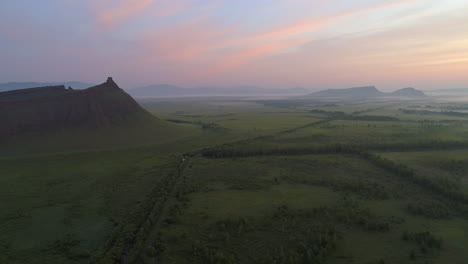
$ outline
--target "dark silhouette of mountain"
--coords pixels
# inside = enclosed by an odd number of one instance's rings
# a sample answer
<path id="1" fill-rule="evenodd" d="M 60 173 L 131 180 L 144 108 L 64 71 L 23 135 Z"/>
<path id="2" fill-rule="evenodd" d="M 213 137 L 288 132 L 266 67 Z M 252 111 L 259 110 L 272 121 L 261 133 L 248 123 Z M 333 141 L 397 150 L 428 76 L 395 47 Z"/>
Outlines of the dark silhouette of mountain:
<path id="1" fill-rule="evenodd" d="M 269 89 L 249 86 L 239 87 L 206 87 L 186 88 L 165 84 L 160 85 L 155 85 L 130 89 L 126 89 L 127 92 L 133 96 L 138 97 L 160 97 L 183 96 L 237 96 L 260 95 L 296 95 L 305 93 L 307 90 L 303 88 L 281 89 Z"/>
<path id="2" fill-rule="evenodd" d="M 110 77 L 105 83 L 83 90 L 74 90 L 65 88 L 65 86 L 53 86 L 16 90 L 0 93 L 0 134 L 12 134 L 30 131 L 38 131 L 62 128 L 79 127 L 85 126 L 94 128 L 119 123 L 129 119 L 142 119 L 147 121 L 154 118 L 150 114 L 140 107 L 136 101 L 121 89 L 118 86 Z"/>
<path id="3" fill-rule="evenodd" d="M 411 87 L 407 88 L 400 89 L 389 94 L 390 96 L 407 97 L 424 97 L 426 96 L 423 91 L 421 91 Z"/>
<path id="4" fill-rule="evenodd" d="M 186 135 L 188 129 L 159 119 L 142 108 L 136 101 L 109 78 L 105 83 L 83 90 L 68 89 L 63 86 L 52 86 L 17 90 L 0 93 L 0 155 L 24 154 L 54 152 L 64 152 L 82 150 L 109 148 L 116 148 L 159 143 Z"/>
<path id="5" fill-rule="evenodd" d="M 349 99 L 368 99 L 382 97 L 422 97 L 426 96 L 422 91 L 411 88 L 404 88 L 390 93 L 386 93 L 379 91 L 376 87 L 372 86 L 366 86 L 364 87 L 358 87 L 343 89 L 329 89 L 316 92 L 300 97 L 303 98 L 326 98 Z"/>
<path id="6" fill-rule="evenodd" d="M 94 84 L 86 83 L 82 82 L 78 82 L 74 81 L 75 82 L 53 82 L 49 83 L 33 82 L 18 82 L 0 83 L 0 92 L 29 88 L 36 87 L 56 86 L 60 86 L 62 85 L 66 87 L 70 87 L 74 89 L 84 89 L 96 85 Z"/>

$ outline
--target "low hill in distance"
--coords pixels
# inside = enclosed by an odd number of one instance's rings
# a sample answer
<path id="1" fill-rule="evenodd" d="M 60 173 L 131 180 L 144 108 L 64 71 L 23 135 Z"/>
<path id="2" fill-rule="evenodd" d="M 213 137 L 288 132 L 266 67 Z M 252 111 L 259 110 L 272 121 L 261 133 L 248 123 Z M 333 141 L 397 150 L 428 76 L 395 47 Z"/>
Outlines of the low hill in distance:
<path id="1" fill-rule="evenodd" d="M 367 86 L 363 87 L 358 87 L 343 89 L 329 89 L 316 92 L 308 95 L 308 96 L 321 98 L 325 97 L 342 98 L 340 97 L 351 98 L 370 98 L 374 97 L 383 96 L 384 94 L 375 87 L 373 86 Z"/>
<path id="2" fill-rule="evenodd" d="M 442 89 L 428 90 L 424 91 L 427 93 L 454 93 L 461 94 L 468 93 L 468 88 L 455 88 L 453 89 Z"/>
<path id="3" fill-rule="evenodd" d="M 392 92 L 386 95 L 394 96 L 403 97 L 424 97 L 426 96 L 424 92 L 411 87 L 406 88 L 400 89 L 399 90 Z"/>
<path id="4" fill-rule="evenodd" d="M 68 89 L 63 86 L 51 86 L 10 91 L 0 93 L 0 133 L 3 143 L 15 148 L 19 145 L 23 145 L 29 148 L 36 146 L 38 151 L 46 150 L 59 151 L 80 148 L 116 147 L 153 142 L 167 138 L 178 134 L 179 128 L 155 117 L 141 107 L 136 101 L 109 78 L 105 83 L 83 90 Z"/>
<path id="5" fill-rule="evenodd" d="M 185 88 L 167 84 L 162 84 L 160 85 L 154 85 L 130 89 L 125 89 L 129 94 L 136 97 L 181 97 L 188 96 L 186 97 L 199 96 L 246 96 L 269 95 L 297 95 L 306 93 L 308 90 L 303 88 L 281 89 L 270 89 L 246 86 L 244 87 L 207 87 Z"/>
<path id="6" fill-rule="evenodd" d="M 13 90 L 24 89 L 34 87 L 58 86 L 61 86 L 70 87 L 74 89 L 85 89 L 89 87 L 96 85 L 94 84 L 74 81 L 72 82 L 22 82 L 18 82 L 0 83 L 0 92 L 10 91 Z"/>
<path id="7" fill-rule="evenodd" d="M 324 98 L 349 99 L 368 99 L 384 97 L 425 97 L 426 95 L 422 91 L 411 88 L 405 88 L 389 93 L 385 93 L 379 90 L 374 86 L 366 86 L 362 87 L 356 87 L 344 89 L 329 89 L 316 92 L 304 96 L 301 98 L 315 98 L 319 99 Z"/>

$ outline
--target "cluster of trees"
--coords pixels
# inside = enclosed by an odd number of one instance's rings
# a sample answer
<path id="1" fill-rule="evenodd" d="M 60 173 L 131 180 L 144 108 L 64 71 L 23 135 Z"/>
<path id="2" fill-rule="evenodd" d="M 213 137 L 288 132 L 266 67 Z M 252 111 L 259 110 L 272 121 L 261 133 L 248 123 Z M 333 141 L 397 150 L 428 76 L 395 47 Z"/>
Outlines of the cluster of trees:
<path id="1" fill-rule="evenodd" d="M 466 104 L 462 104 L 458 105 L 450 105 L 444 106 L 441 108 L 448 110 L 468 110 L 468 105 Z"/>
<path id="2" fill-rule="evenodd" d="M 262 104 L 266 106 L 270 106 L 282 108 L 294 108 L 301 107 L 309 105 L 313 103 L 317 103 L 320 104 L 320 101 L 308 99 L 306 100 L 284 99 L 286 100 L 264 100 L 254 101 L 255 103 Z"/>
<path id="3" fill-rule="evenodd" d="M 230 219 L 221 220 L 215 223 L 212 228 L 211 228 L 213 232 L 220 233 L 226 233 L 230 235 L 240 235 L 246 232 L 252 231 L 254 228 L 252 224 L 245 218 L 239 218 L 238 220 L 234 220 L 229 218 Z"/>
<path id="4" fill-rule="evenodd" d="M 165 247 L 163 243 L 160 238 L 161 237 L 157 237 L 154 241 L 147 246 L 145 250 L 145 255 L 151 258 L 158 257 L 165 249 Z"/>
<path id="5" fill-rule="evenodd" d="M 12 248 L 11 243 L 12 243 L 11 241 L 7 241 L 2 238 L 0 240 L 0 263 L 8 263 L 13 262 L 13 255 L 11 249 Z"/>
<path id="6" fill-rule="evenodd" d="M 290 174 L 285 175 L 281 175 L 281 179 L 289 182 L 309 185 L 318 186 L 323 186 L 332 189 L 336 191 L 348 193 L 351 192 L 362 197 L 367 199 L 380 200 L 384 200 L 389 198 L 391 193 L 386 186 L 382 184 L 377 181 L 367 178 L 363 177 L 346 177 L 339 175 L 330 175 L 326 177 L 303 177 L 302 175 Z M 279 181 L 276 178 L 275 181 Z"/>
<path id="7" fill-rule="evenodd" d="M 227 129 L 220 126 L 221 125 L 212 122 L 210 123 L 205 123 L 201 121 L 191 121 L 175 119 L 166 119 L 166 121 L 179 124 L 192 124 L 202 126 L 200 127 L 204 130 L 207 130 L 222 131 Z"/>
<path id="8" fill-rule="evenodd" d="M 165 121 L 166 121 L 179 124 L 191 124 L 194 122 L 190 121 L 175 119 L 165 119 Z"/>
<path id="9" fill-rule="evenodd" d="M 233 145 L 226 145 L 218 147 L 212 148 L 206 148 L 201 151 L 201 155 L 208 158 L 227 158 L 242 157 L 265 156 L 290 155 L 299 155 L 322 154 L 336 154 L 340 153 L 345 154 L 352 154 L 360 151 L 359 147 L 355 146 L 339 144 L 328 145 L 319 147 L 295 148 L 260 148 L 257 146 L 248 147 L 250 146 L 245 146 L 241 148 Z"/>
<path id="10" fill-rule="evenodd" d="M 434 200 L 422 201 L 424 200 L 420 200 L 418 201 L 409 203 L 407 206 L 408 211 L 412 213 L 417 215 L 421 215 L 429 218 L 440 219 L 449 218 L 450 216 L 450 209 L 444 204 L 440 202 Z"/>
<path id="11" fill-rule="evenodd" d="M 428 231 L 422 232 L 412 232 L 404 231 L 402 235 L 402 240 L 416 243 L 419 249 L 422 254 L 428 254 L 433 252 L 436 250 L 443 250 L 443 241 L 441 238 L 435 237 L 432 233 Z M 412 251 L 410 255 L 411 260 L 416 258 L 416 252 Z"/>
<path id="12" fill-rule="evenodd" d="M 76 234 L 68 234 L 63 238 L 55 241 L 52 246 L 52 250 L 56 253 L 54 254 L 59 254 L 63 255 L 69 259 L 76 260 L 84 259 L 88 259 L 90 257 L 91 253 L 85 250 L 81 250 L 77 247 L 80 245 L 80 241 L 77 237 Z"/>
<path id="13" fill-rule="evenodd" d="M 337 232 L 332 228 L 328 228 L 326 229 L 308 229 L 303 236 L 293 241 L 295 246 L 288 248 L 281 246 L 277 249 L 276 248 L 274 255 L 265 257 L 265 260 L 260 261 L 260 263 L 271 264 L 269 263 L 282 264 L 294 264 L 298 263 L 311 264 L 320 264 L 325 262 L 327 256 L 336 248 L 337 238 Z"/>
<path id="14" fill-rule="evenodd" d="M 363 145 L 362 148 L 383 151 L 404 151 L 427 150 L 444 150 L 459 149 L 463 149 L 468 147 L 468 141 L 452 141 L 430 140 L 423 140 L 425 141 L 412 142 L 390 143 L 385 143 L 377 144 L 379 143 L 368 145 Z"/>
<path id="15" fill-rule="evenodd" d="M 369 231 L 388 231 L 391 226 L 399 221 L 398 219 L 376 216 L 356 200 L 346 197 L 341 202 L 334 206 L 316 208 L 305 210 L 294 210 L 285 205 L 277 207 L 271 214 L 267 214 L 263 219 L 227 219 L 213 223 L 205 230 L 208 236 L 202 236 L 203 241 L 192 242 L 191 249 L 192 263 L 203 263 L 230 264 L 241 263 L 242 259 L 246 257 L 254 259 L 256 263 L 275 263 L 279 264 L 300 263 L 325 263 L 326 259 L 336 248 L 340 235 L 336 226 L 341 225 L 354 225 Z M 252 233 L 271 233 L 271 236 L 265 236 L 265 240 L 272 239 L 268 243 L 277 244 L 277 247 L 269 249 L 262 247 L 252 251 L 251 244 Z M 253 256 L 238 255 L 250 252 L 249 251 L 255 252 Z"/>
<path id="16" fill-rule="evenodd" d="M 203 123 L 199 121 L 194 123 L 201 126 L 203 130 L 221 131 L 227 130 L 227 129 L 222 127 L 219 125 L 215 123 Z"/>
<path id="17" fill-rule="evenodd" d="M 467 160 L 448 159 L 450 160 L 444 160 L 436 161 L 434 165 L 439 168 L 445 170 L 455 173 L 462 174 L 466 173 L 468 170 L 468 160 Z"/>
<path id="18" fill-rule="evenodd" d="M 349 191 L 353 192 L 367 199 L 379 199 L 381 200 L 388 199 L 390 196 L 389 192 L 385 186 L 379 183 L 374 181 L 362 180 L 355 180 L 351 181 L 346 181 L 337 183 L 337 190 Z"/>
<path id="19" fill-rule="evenodd" d="M 340 236 L 334 224 L 335 220 L 321 210 L 291 210 L 287 205 L 283 205 L 276 208 L 267 220 L 261 223 L 260 230 L 268 230 L 276 234 L 281 233 L 281 242 L 278 247 L 271 253 L 261 257 L 258 263 L 317 263 L 323 263 L 328 255 L 335 249 Z M 328 213 L 333 213 L 331 209 Z"/>
<path id="20" fill-rule="evenodd" d="M 112 264 L 121 263 L 124 258 L 133 264 L 144 248 L 144 244 L 151 229 L 158 219 L 160 213 L 164 204 L 175 185 L 178 179 L 182 174 L 184 164 L 180 163 L 181 157 L 175 156 L 170 166 L 174 169 L 164 177 L 162 179 L 146 200 L 139 208 L 129 215 L 125 222 L 115 228 L 105 248 L 105 253 L 101 256 L 95 256 L 91 263 L 108 264 Z"/>
<path id="21" fill-rule="evenodd" d="M 357 115 L 357 114 L 366 112 L 368 111 L 356 112 L 355 112 L 351 115 L 344 113 L 346 112 L 338 111 L 327 111 L 319 109 L 312 109 L 314 110 L 309 110 L 309 113 L 312 113 L 325 115 L 334 120 L 343 120 L 364 121 L 400 121 L 397 118 L 388 116 L 366 115 Z"/>
<path id="22" fill-rule="evenodd" d="M 372 164 L 398 176 L 448 198 L 460 202 L 468 202 L 468 197 L 460 191 L 460 187 L 457 181 L 450 178 L 438 177 L 426 177 L 418 175 L 415 171 L 407 166 L 382 157 L 378 154 L 372 153 L 358 146 L 337 144 L 327 146 L 307 148 L 290 148 L 264 149 L 256 147 L 247 149 L 246 147 L 242 148 L 237 148 L 231 145 L 227 145 L 215 148 L 207 148 L 202 150 L 201 153 L 204 157 L 211 158 L 227 158 L 240 157 L 263 156 L 290 155 L 332 154 L 350 154 L 355 155 L 371 163 Z M 418 145 L 414 145 L 411 147 L 419 146 L 420 148 L 427 147 L 446 146 L 444 147 L 458 146 L 453 142 L 442 142 L 434 141 L 432 142 L 425 142 Z M 390 149 L 390 145 L 386 145 L 387 149 Z M 385 145 L 381 145 L 379 150 Z M 402 148 L 405 145 L 401 144 Z"/>
<path id="23" fill-rule="evenodd" d="M 236 255 L 231 252 L 226 251 L 218 247 L 210 247 L 202 244 L 198 241 L 195 241 L 192 245 L 192 256 L 198 261 L 195 263 L 212 264 L 237 264 L 238 262 Z"/>
<path id="24" fill-rule="evenodd" d="M 433 192 L 455 201 L 459 202 L 464 203 L 468 202 L 468 197 L 464 193 L 460 191 L 460 187 L 454 182 L 447 178 L 439 177 L 426 177 L 418 175 L 415 171 L 407 166 L 382 157 L 376 154 L 364 151 L 360 151 L 359 156 L 378 167 L 382 168 L 396 175 L 406 179 Z"/>
<path id="25" fill-rule="evenodd" d="M 352 116 L 354 115 L 346 115 L 348 116 L 344 116 L 339 120 L 344 120 L 363 121 L 382 121 L 386 122 L 395 121 L 400 121 L 397 118 L 388 116 L 368 115 Z"/>
<path id="26" fill-rule="evenodd" d="M 337 191 L 346 192 L 351 192 L 356 194 L 364 198 L 368 199 L 381 200 L 388 199 L 390 196 L 389 192 L 385 186 L 375 181 L 364 179 L 358 179 L 360 178 L 352 179 L 347 179 L 332 177 L 326 177 L 311 181 L 311 182 L 306 181 L 302 181 L 302 183 L 324 186 L 333 189 Z"/>
<path id="27" fill-rule="evenodd" d="M 346 113 L 342 111 L 329 111 L 318 109 L 314 109 L 307 111 L 310 113 L 326 115 L 333 118 L 342 117 L 346 115 Z"/>
<path id="28" fill-rule="evenodd" d="M 398 110 L 405 114 L 409 114 L 426 115 L 437 115 L 437 114 L 455 117 L 468 117 L 468 113 L 452 111 L 443 111 L 437 112 L 439 111 L 420 110 L 416 110 L 404 109 L 401 108 Z"/>
<path id="29" fill-rule="evenodd" d="M 331 121 L 333 119 L 326 119 L 309 123 L 308 123 L 299 127 L 297 127 L 283 131 L 280 132 L 273 135 L 268 136 L 264 139 L 272 138 L 275 136 L 279 136 L 281 135 L 293 133 L 299 130 L 307 128 L 314 127 L 319 125 L 324 124 Z M 261 137 L 257 138 L 260 139 Z"/>
<path id="30" fill-rule="evenodd" d="M 393 217 L 384 217 L 376 215 L 357 201 L 348 197 L 344 197 L 341 202 L 336 205 L 330 206 L 324 206 L 301 212 L 295 212 L 284 206 L 277 209 L 271 218 L 277 219 L 296 230 L 298 222 L 315 220 L 324 223 L 338 223 L 346 225 L 357 226 L 368 231 L 377 231 L 384 232 L 390 230 L 393 225 L 401 223 L 401 219 Z M 325 226 L 326 230 L 331 226 Z"/>
<path id="31" fill-rule="evenodd" d="M 328 211 L 328 215 L 333 215 L 336 221 L 346 224 L 356 225 L 368 231 L 378 231 L 382 232 L 389 231 L 393 225 L 401 222 L 401 220 L 394 217 L 385 217 L 379 216 L 373 213 L 367 208 L 363 206 L 357 201 L 348 197 L 344 197 L 342 201 L 339 205 L 332 207 L 326 207 L 321 209 Z"/>
<path id="32" fill-rule="evenodd" d="M 353 115 L 357 115 L 370 112 L 382 109 L 387 108 L 387 106 L 382 106 L 380 107 L 370 108 L 357 111 L 352 112 Z"/>

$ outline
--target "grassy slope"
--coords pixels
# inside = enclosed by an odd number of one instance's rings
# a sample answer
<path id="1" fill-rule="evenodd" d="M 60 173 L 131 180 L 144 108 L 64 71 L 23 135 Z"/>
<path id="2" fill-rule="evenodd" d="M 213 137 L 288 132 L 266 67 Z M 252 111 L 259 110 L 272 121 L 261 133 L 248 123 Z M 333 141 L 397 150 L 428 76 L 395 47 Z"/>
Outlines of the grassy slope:
<path id="1" fill-rule="evenodd" d="M 33 154 L 56 152 L 80 151 L 106 149 L 131 147 L 141 145 L 151 145 L 158 144 L 180 138 L 190 134 L 196 132 L 195 128 L 184 126 L 179 126 L 151 117 L 137 117 L 117 125 L 111 125 L 98 128 L 98 129 L 85 127 L 77 129 L 64 129 L 60 131 L 51 131 L 44 133 L 30 133 L 11 138 L 6 141 L 2 142 L 2 148 L 0 151 L 0 155 Z"/>

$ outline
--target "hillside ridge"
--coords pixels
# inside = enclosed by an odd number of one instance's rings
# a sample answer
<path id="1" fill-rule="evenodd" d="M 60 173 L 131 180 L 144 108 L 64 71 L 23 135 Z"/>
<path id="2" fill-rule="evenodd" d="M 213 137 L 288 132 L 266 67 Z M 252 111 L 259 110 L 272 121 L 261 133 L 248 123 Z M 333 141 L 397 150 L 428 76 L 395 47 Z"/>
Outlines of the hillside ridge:
<path id="1" fill-rule="evenodd" d="M 2 125 L 0 129 L 0 134 L 12 134 L 31 131 L 40 131 L 46 129 L 58 129 L 70 127 L 79 127 L 83 126 L 94 127 L 116 124 L 133 117 L 147 117 L 154 118 L 145 110 L 140 107 L 138 103 L 115 83 L 110 76 L 105 83 L 82 90 L 77 90 L 67 89 L 63 86 L 56 86 L 33 88 L 12 91 L 0 93 L 0 121 Z"/>

